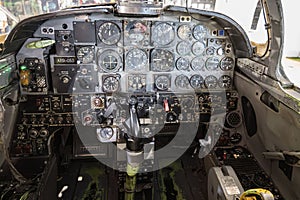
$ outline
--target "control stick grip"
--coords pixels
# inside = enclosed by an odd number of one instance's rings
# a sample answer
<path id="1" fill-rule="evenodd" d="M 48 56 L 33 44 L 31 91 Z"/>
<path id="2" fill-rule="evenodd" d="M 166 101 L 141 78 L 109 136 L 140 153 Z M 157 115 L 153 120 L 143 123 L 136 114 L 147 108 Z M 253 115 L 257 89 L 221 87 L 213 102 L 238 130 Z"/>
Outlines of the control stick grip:
<path id="1" fill-rule="evenodd" d="M 130 120 L 129 118 L 130 123 L 129 132 L 130 132 L 129 135 L 133 136 L 131 137 L 139 138 L 141 137 L 140 124 L 139 118 L 137 112 L 137 107 L 138 101 L 136 97 L 135 96 L 131 96 L 129 100 L 129 108 Z"/>

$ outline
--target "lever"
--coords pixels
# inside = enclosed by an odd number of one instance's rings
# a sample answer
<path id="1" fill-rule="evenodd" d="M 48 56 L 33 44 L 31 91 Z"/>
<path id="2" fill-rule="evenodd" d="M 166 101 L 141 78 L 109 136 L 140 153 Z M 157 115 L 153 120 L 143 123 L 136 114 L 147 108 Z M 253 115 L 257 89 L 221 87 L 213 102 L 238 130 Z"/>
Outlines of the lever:
<path id="1" fill-rule="evenodd" d="M 139 118 L 137 112 L 138 99 L 134 96 L 131 96 L 128 103 L 129 103 L 129 115 L 130 115 L 129 119 L 127 123 L 129 127 L 128 128 L 128 133 L 125 135 L 127 152 L 127 175 L 131 177 L 135 176 L 135 175 L 138 171 L 141 162 L 142 163 L 144 159 L 144 155 L 143 148 L 144 150 L 144 145 L 141 138 L 141 134 Z"/>
<path id="2" fill-rule="evenodd" d="M 139 138 L 141 137 L 140 132 L 140 124 L 139 119 L 137 113 L 137 107 L 138 101 L 136 97 L 135 96 L 131 96 L 129 100 L 129 107 L 130 121 L 129 134 L 133 137 Z"/>

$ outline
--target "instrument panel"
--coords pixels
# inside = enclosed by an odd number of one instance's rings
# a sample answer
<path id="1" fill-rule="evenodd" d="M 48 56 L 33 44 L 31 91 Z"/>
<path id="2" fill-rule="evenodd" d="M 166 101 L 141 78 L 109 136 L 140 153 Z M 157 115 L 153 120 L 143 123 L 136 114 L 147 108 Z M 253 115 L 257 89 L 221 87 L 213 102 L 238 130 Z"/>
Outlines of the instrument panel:
<path id="1" fill-rule="evenodd" d="M 36 38 L 49 37 L 55 40 L 55 53 L 49 55 L 51 74 L 53 93 L 66 93 L 107 92 L 111 93 L 118 92 L 183 92 L 187 90 L 200 92 L 210 90 L 222 90 L 232 89 L 232 82 L 235 59 L 233 46 L 224 29 L 214 23 L 199 21 L 180 22 L 179 16 L 157 19 L 125 19 L 121 20 L 112 16 L 110 20 L 103 20 L 99 15 L 99 19 L 80 21 L 76 21 L 72 18 L 67 18 L 61 26 L 56 19 L 49 20 L 35 32 Z M 66 30 L 55 30 L 53 35 L 43 32 L 46 27 L 59 27 Z M 26 54 L 31 57 L 28 49 L 24 48 L 19 59 L 19 63 L 26 58 Z M 36 90 L 28 90 L 29 84 L 21 84 L 24 93 L 37 93 Z M 20 73 L 27 75 L 24 82 L 33 77 L 28 72 L 24 73 L 20 67 Z M 47 93 L 45 88 L 43 88 L 44 93 Z"/>
<path id="2" fill-rule="evenodd" d="M 120 17 L 108 14 L 93 13 L 89 15 L 72 16 L 68 15 L 46 20 L 35 32 L 33 38 L 28 38 L 16 55 L 20 79 L 21 94 L 25 97 L 20 108 L 13 141 L 14 150 L 11 155 L 20 156 L 25 152 L 29 155 L 47 155 L 46 144 L 41 142 L 46 140 L 49 136 L 62 127 L 82 126 L 92 128 L 92 132 L 98 133 L 97 138 L 101 143 L 113 142 L 120 136 L 117 130 L 126 131 L 128 124 L 128 101 L 133 94 L 137 99 L 137 110 L 142 134 L 152 138 L 160 126 L 175 127 L 181 123 L 208 123 L 212 114 L 224 113 L 229 115 L 237 109 L 238 100 L 237 93 L 234 88 L 233 79 L 236 56 L 234 46 L 224 27 L 211 20 L 200 21 L 195 19 L 181 21 L 182 15 L 164 15 L 150 18 Z M 54 106 L 47 106 L 47 102 L 53 99 L 67 99 L 68 109 L 63 111 L 55 110 Z M 31 101 L 37 101 L 37 107 L 33 110 L 28 110 Z M 113 130 L 114 136 L 101 136 L 102 132 L 110 132 L 106 129 Z M 59 109 L 66 101 L 62 100 L 56 105 Z M 40 104 L 48 108 L 46 113 L 40 109 Z M 32 145 L 32 151 L 26 151 L 27 144 Z M 38 122 L 31 122 L 30 118 L 36 118 Z M 43 139 L 44 129 L 49 131 Z M 37 145 L 41 151 L 34 150 Z"/>

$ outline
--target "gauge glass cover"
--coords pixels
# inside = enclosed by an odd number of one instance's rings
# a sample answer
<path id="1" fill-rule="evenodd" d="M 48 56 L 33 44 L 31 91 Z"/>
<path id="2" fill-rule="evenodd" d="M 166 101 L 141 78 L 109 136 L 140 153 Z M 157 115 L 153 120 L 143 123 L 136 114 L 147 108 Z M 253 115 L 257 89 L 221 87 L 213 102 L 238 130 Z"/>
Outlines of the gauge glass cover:
<path id="1" fill-rule="evenodd" d="M 168 23 L 161 23 L 157 25 L 156 25 L 152 33 L 152 40 L 158 44 L 156 45 L 162 45 L 162 46 L 170 44 L 174 39 L 175 37 L 175 32 L 173 26 Z"/>
<path id="2" fill-rule="evenodd" d="M 98 30 L 98 36 L 101 41 L 105 44 L 108 45 L 113 45 L 120 41 L 121 35 L 121 30 L 117 24 L 110 22 L 106 22 L 102 24 L 101 24 Z"/>
<path id="3" fill-rule="evenodd" d="M 94 59 L 94 52 L 93 48 L 89 47 L 81 47 L 77 52 L 77 57 L 80 62 L 84 64 L 91 63 Z"/>
<path id="4" fill-rule="evenodd" d="M 106 92 L 116 92 L 119 88 L 119 81 L 117 77 L 111 76 L 107 76 L 109 77 L 104 78 L 103 83 L 103 91 Z"/>
<path id="5" fill-rule="evenodd" d="M 151 55 L 152 55 L 151 61 L 152 69 L 153 71 L 164 72 L 172 71 L 174 68 L 174 57 L 173 53 L 167 50 L 160 49 L 157 49 L 153 50 Z"/>
<path id="6" fill-rule="evenodd" d="M 155 80 L 155 85 L 158 90 L 160 90 L 164 91 L 169 89 L 170 87 L 170 80 L 168 76 L 166 75 L 159 75 L 161 76 L 157 76 Z"/>
<path id="7" fill-rule="evenodd" d="M 129 50 L 129 51 L 126 55 L 126 69 L 129 71 L 140 71 L 145 69 L 148 64 L 148 57 L 146 52 L 140 49 L 134 48 L 136 49 Z"/>

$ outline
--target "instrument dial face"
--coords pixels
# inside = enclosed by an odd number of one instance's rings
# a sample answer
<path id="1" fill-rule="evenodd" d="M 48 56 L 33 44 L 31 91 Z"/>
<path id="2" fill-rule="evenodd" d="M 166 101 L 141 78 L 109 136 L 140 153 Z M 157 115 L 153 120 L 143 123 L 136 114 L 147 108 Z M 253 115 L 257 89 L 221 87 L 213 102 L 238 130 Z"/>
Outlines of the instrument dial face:
<path id="1" fill-rule="evenodd" d="M 102 24 L 101 24 L 98 30 L 98 36 L 99 38 L 104 44 L 109 45 L 113 45 L 117 43 L 120 40 L 121 36 L 121 30 L 117 24 L 110 22 L 106 22 Z"/>
<path id="2" fill-rule="evenodd" d="M 128 25 L 126 26 L 126 30 L 128 33 L 128 37 L 130 41 L 134 44 L 137 44 L 143 40 L 144 40 L 145 36 L 146 33 L 148 28 L 146 24 L 144 22 L 138 21 L 134 21 L 132 22 L 128 22 Z"/>
<path id="3" fill-rule="evenodd" d="M 113 72 L 117 71 L 120 67 L 121 59 L 118 53 L 112 50 L 107 50 L 103 52 L 102 52 L 98 58 L 98 65 L 106 72 Z"/>
<path id="4" fill-rule="evenodd" d="M 176 66 L 178 70 L 182 70 L 185 71 L 189 69 L 189 60 L 185 58 L 181 57 L 176 61 Z"/>
<path id="5" fill-rule="evenodd" d="M 183 56 L 189 54 L 190 50 L 190 44 L 188 42 L 184 41 L 183 41 L 179 43 L 178 42 L 177 49 L 178 54 L 182 55 Z"/>
<path id="6" fill-rule="evenodd" d="M 193 31 L 193 35 L 195 39 L 200 41 L 204 39 L 206 36 L 207 38 L 207 36 L 209 32 L 208 28 L 203 25 L 198 25 L 194 27 Z"/>
<path id="7" fill-rule="evenodd" d="M 197 57 L 193 59 L 191 63 L 191 67 L 194 71 L 198 71 L 203 70 L 205 63 L 205 62 L 201 57 Z"/>
<path id="8" fill-rule="evenodd" d="M 234 68 L 234 62 L 233 58 L 229 57 L 226 57 L 221 60 L 220 68 L 225 71 L 230 70 Z"/>
<path id="9" fill-rule="evenodd" d="M 213 47 L 208 47 L 206 50 L 206 54 L 209 55 L 214 55 L 215 51 L 215 48 Z"/>
<path id="10" fill-rule="evenodd" d="M 91 63 L 94 59 L 94 49 L 90 47 L 82 47 L 78 50 L 77 55 L 77 57 L 80 62 L 84 64 L 89 63 Z"/>
<path id="11" fill-rule="evenodd" d="M 224 75 L 220 77 L 218 83 L 220 88 L 230 88 L 232 80 L 230 76 L 226 75 Z"/>
<path id="12" fill-rule="evenodd" d="M 141 90 L 141 89 L 145 88 L 146 84 L 146 76 L 144 75 L 129 75 L 128 78 L 128 90 L 131 91 Z"/>
<path id="13" fill-rule="evenodd" d="M 160 90 L 164 91 L 169 89 L 170 87 L 170 80 L 168 76 L 166 75 L 159 75 L 161 76 L 157 76 L 155 80 L 155 85 L 158 90 Z"/>
<path id="14" fill-rule="evenodd" d="M 217 54 L 221 56 L 224 55 L 225 51 L 223 47 L 221 47 L 217 49 Z"/>
<path id="15" fill-rule="evenodd" d="M 175 36 L 175 32 L 173 28 L 173 26 L 168 23 L 161 23 L 156 26 L 155 26 L 153 31 L 152 36 L 153 41 L 157 43 L 159 45 L 167 45 L 171 43 L 174 40 Z"/>
<path id="16" fill-rule="evenodd" d="M 218 83 L 218 81 L 216 77 L 212 75 L 210 75 L 206 77 L 204 82 L 206 87 L 209 89 L 211 89 L 216 88 L 216 87 Z"/>
<path id="17" fill-rule="evenodd" d="M 191 36 L 192 32 L 191 34 L 191 28 L 187 25 L 183 25 L 179 26 L 179 27 L 177 31 L 178 37 L 183 40 L 189 40 Z"/>
<path id="18" fill-rule="evenodd" d="M 202 42 L 195 42 L 192 47 L 192 51 L 195 55 L 199 55 L 203 54 L 203 53 L 205 49 L 205 44 Z"/>
<path id="19" fill-rule="evenodd" d="M 219 62 L 220 62 L 218 58 L 214 57 L 211 57 L 207 59 L 205 65 L 208 70 L 213 71 L 211 70 L 216 70 L 218 68 L 219 64 Z"/>
<path id="20" fill-rule="evenodd" d="M 118 90 L 119 86 L 119 81 L 117 77 L 111 76 L 107 76 L 109 77 L 104 78 L 103 83 L 103 91 L 106 92 L 111 92 L 109 93 L 116 92 Z"/>
<path id="21" fill-rule="evenodd" d="M 189 84 L 189 80 L 187 76 L 183 75 L 178 75 L 180 76 L 177 76 L 175 80 L 175 85 L 179 88 L 183 88 L 181 89 L 188 88 Z"/>
<path id="22" fill-rule="evenodd" d="M 203 77 L 201 75 L 195 74 L 197 75 L 193 75 L 190 79 L 190 85 L 195 89 L 199 89 L 203 87 L 204 81 Z"/>
<path id="23" fill-rule="evenodd" d="M 148 57 L 145 51 L 144 51 L 140 49 L 133 49 L 129 51 L 126 56 L 126 69 L 130 71 L 139 71 L 144 70 L 148 63 Z"/>
<path id="24" fill-rule="evenodd" d="M 151 58 L 152 69 L 153 71 L 164 72 L 172 71 L 174 67 L 174 57 L 173 53 L 167 50 L 160 49 L 156 49 L 152 51 Z"/>

